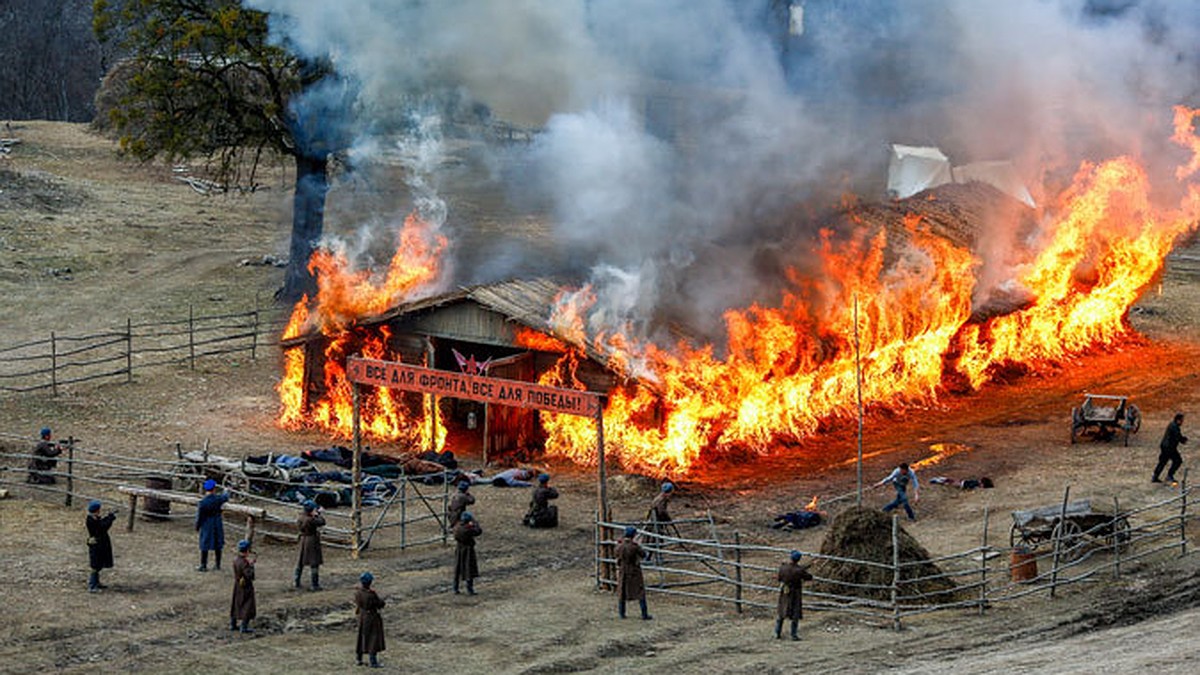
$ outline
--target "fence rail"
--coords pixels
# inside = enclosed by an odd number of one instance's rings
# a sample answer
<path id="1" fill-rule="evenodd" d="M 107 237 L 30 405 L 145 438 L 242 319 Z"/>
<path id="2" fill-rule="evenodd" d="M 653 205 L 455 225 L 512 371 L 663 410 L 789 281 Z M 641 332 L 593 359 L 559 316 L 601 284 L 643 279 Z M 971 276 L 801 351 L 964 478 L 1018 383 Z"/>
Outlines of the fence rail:
<path id="1" fill-rule="evenodd" d="M 989 545 L 990 514 L 984 510 L 980 546 L 919 561 L 901 561 L 897 519 L 893 519 L 892 559 L 888 562 L 847 558 L 805 551 L 805 558 L 814 562 L 809 571 L 831 568 L 821 562 L 875 571 L 875 578 L 889 581 L 867 582 L 815 576 L 803 590 L 805 608 L 888 620 L 898 629 L 905 617 L 953 609 L 974 609 L 981 613 L 994 604 L 1017 601 L 1034 594 L 1054 594 L 1059 589 L 1127 574 L 1152 559 L 1173 554 L 1183 557 L 1188 551 L 1187 524 L 1197 518 L 1187 513 L 1190 494 L 1186 476 L 1177 493 L 1166 499 L 1129 510 L 1115 509 L 1103 522 L 1074 534 L 1056 531 L 1051 540 L 1029 552 L 1008 546 Z M 616 588 L 616 547 L 618 535 L 629 525 L 636 526 L 647 556 L 642 565 L 646 591 L 710 602 L 733 604 L 739 613 L 746 607 L 774 609 L 779 587 L 775 572 L 791 550 L 769 545 L 742 543 L 739 531 L 724 541 L 682 535 L 677 528 L 664 530 L 661 524 L 638 522 L 610 522 L 596 518 L 594 538 L 596 587 Z M 1117 522 L 1133 523 L 1127 530 L 1116 527 Z"/>
<path id="2" fill-rule="evenodd" d="M 257 359 L 259 348 L 277 344 L 288 319 L 289 309 L 280 307 L 257 308 L 243 312 L 198 316 L 190 306 L 187 318 L 135 323 L 129 318 L 122 329 L 102 331 L 84 335 L 64 335 L 52 330 L 47 338 L 0 347 L 0 392 L 21 393 L 49 390 L 57 397 L 60 387 L 92 381 L 123 378 L 130 382 L 135 371 L 168 365 L 187 365 L 194 370 L 197 360 L 246 352 L 252 360 Z"/>

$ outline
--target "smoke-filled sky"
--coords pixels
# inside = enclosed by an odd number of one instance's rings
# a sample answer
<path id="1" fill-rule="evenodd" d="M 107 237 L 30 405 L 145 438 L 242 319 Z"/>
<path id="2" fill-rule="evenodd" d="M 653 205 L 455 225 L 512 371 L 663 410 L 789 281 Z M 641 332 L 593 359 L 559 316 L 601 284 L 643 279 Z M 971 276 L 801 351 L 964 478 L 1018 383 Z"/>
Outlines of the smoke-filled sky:
<path id="1" fill-rule="evenodd" d="M 869 199 L 882 198 L 888 144 L 938 145 L 957 163 L 1012 158 L 1037 198 L 1045 175 L 1071 170 L 1082 160 L 1132 152 L 1173 168 L 1181 156 L 1167 144 L 1171 104 L 1194 103 L 1200 71 L 1200 3 L 1167 0 L 617 0 L 246 0 L 247 4 L 271 13 L 275 36 L 303 54 L 328 58 L 361 92 L 353 125 L 362 132 L 358 148 L 385 147 L 366 130 L 428 128 L 410 122 L 435 110 L 540 130 L 531 144 L 497 153 L 519 170 L 511 193 L 547 205 L 557 238 L 572 252 L 570 260 L 592 268 L 611 316 L 639 316 L 686 301 L 691 314 L 719 323 L 720 310 L 765 297 L 762 289 L 779 288 L 777 254 L 795 219 L 780 218 L 780 209 L 806 201 L 825 201 L 850 188 Z M 493 278 L 525 277 L 521 252 L 485 269 Z"/>

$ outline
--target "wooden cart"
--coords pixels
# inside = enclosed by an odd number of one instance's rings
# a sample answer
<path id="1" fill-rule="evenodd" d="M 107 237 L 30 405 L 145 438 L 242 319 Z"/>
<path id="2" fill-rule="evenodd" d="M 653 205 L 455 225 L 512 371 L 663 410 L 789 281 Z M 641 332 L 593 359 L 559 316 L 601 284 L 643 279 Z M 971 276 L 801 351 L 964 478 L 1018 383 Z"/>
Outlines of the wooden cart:
<path id="1" fill-rule="evenodd" d="M 1089 543 L 1100 543 L 1108 547 L 1127 545 L 1131 537 L 1129 521 L 1126 517 L 1092 509 L 1089 499 L 1068 502 L 1065 512 L 1061 504 L 1012 512 L 1013 523 L 1010 533 L 1010 546 L 1035 549 L 1044 544 L 1054 545 L 1055 540 L 1059 540 L 1059 557 L 1068 562 L 1076 560 L 1082 556 Z"/>
<path id="2" fill-rule="evenodd" d="M 1120 434 L 1125 445 L 1128 446 L 1130 433 L 1136 433 L 1140 428 L 1141 417 L 1139 409 L 1124 396 L 1093 394 L 1084 394 L 1084 400 L 1081 405 L 1072 408 L 1070 438 L 1072 445 L 1086 434 L 1100 440 L 1108 440 Z"/>

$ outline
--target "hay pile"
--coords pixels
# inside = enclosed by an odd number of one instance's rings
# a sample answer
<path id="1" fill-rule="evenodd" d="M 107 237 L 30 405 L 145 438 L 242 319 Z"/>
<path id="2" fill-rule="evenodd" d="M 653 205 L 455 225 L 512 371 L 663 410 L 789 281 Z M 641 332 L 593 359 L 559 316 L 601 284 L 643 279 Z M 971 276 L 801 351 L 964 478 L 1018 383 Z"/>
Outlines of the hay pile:
<path id="1" fill-rule="evenodd" d="M 890 566 L 893 560 L 891 515 L 874 509 L 851 507 L 834 518 L 820 549 L 822 555 L 876 562 Z M 958 587 L 948 578 L 935 578 L 943 573 L 938 566 L 929 562 L 929 553 L 901 526 L 898 535 L 900 563 L 923 563 L 902 567 L 899 596 L 905 599 L 902 604 L 929 604 L 949 602 L 959 599 Z M 887 601 L 891 599 L 892 569 L 820 558 L 813 564 L 810 571 L 818 580 L 811 585 L 813 591 L 842 596 L 852 596 Z M 880 586 L 882 588 L 862 588 L 847 584 Z"/>

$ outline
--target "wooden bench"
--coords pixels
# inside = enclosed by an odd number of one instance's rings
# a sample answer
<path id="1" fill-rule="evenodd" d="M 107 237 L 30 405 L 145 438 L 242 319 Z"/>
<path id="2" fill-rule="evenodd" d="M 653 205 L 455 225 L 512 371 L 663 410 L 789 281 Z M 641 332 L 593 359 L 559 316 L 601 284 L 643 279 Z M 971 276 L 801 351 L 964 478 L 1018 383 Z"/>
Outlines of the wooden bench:
<path id="1" fill-rule="evenodd" d="M 193 506 L 197 505 L 202 498 L 196 495 L 136 486 L 121 485 L 117 488 L 119 492 L 129 495 L 129 511 L 126 530 L 132 532 L 136 513 L 138 497 L 156 499 Z M 249 541 L 253 541 L 256 523 L 265 520 L 267 511 L 263 508 L 253 507 L 226 502 L 223 506 L 223 511 L 246 516 L 246 533 L 244 538 Z"/>

